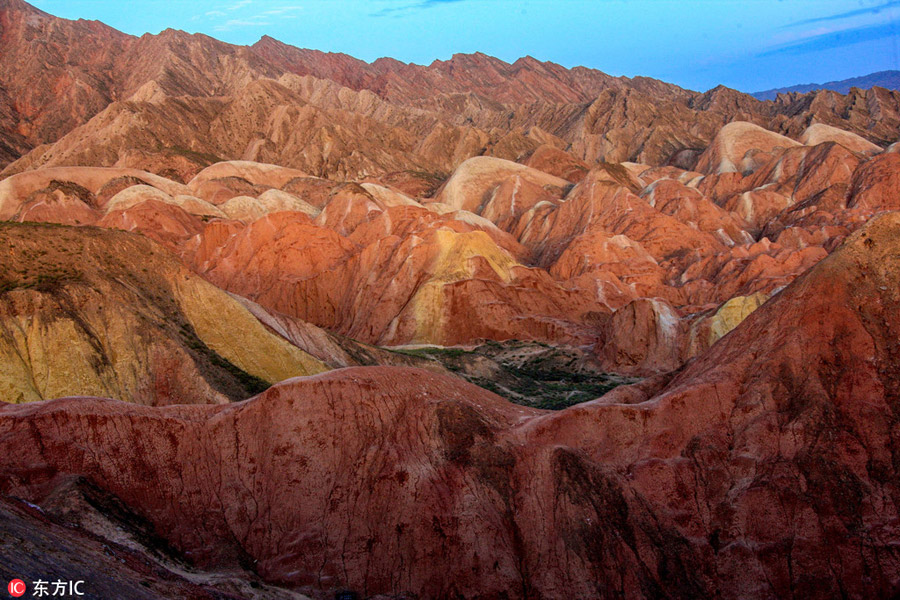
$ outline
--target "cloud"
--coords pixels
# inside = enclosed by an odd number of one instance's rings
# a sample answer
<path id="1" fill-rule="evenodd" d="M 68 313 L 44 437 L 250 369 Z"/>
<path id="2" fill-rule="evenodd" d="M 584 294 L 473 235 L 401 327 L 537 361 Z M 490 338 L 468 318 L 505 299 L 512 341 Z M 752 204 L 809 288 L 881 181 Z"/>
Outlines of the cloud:
<path id="1" fill-rule="evenodd" d="M 217 31 L 230 31 L 237 28 L 246 27 L 252 27 L 269 26 L 273 24 L 266 15 L 257 15 L 245 18 L 229 20 L 222 24 L 218 25 L 214 28 Z"/>
<path id="2" fill-rule="evenodd" d="M 271 26 L 274 19 L 292 19 L 297 17 L 294 13 L 304 10 L 301 5 L 281 5 L 260 12 L 256 14 L 246 15 L 248 11 L 242 10 L 240 18 L 232 18 L 213 27 L 217 31 L 230 31 L 238 28 Z M 240 0 L 226 8 L 231 12 L 238 11 L 254 3 L 254 0 Z M 228 16 L 225 12 L 214 10 L 206 13 L 207 16 L 220 17 Z"/>
<path id="3" fill-rule="evenodd" d="M 417 10 L 426 9 L 442 5 L 467 1 L 472 0 L 418 0 L 417 2 L 413 2 L 400 6 L 384 8 L 369 15 L 375 17 L 397 16 Z"/>
<path id="4" fill-rule="evenodd" d="M 848 19 L 860 16 L 880 14 L 884 10 L 900 7 L 900 0 L 892 0 L 885 3 L 866 8 L 862 8 L 826 16 L 813 18 L 794 22 L 787 25 L 784 27 L 794 27 L 807 25 Z"/>
<path id="5" fill-rule="evenodd" d="M 268 21 L 278 19 L 293 19 L 298 18 L 296 14 L 304 10 L 304 6 L 297 4 L 284 4 L 263 10 L 254 15 L 237 19 L 231 19 L 214 27 L 215 31 L 228 31 L 241 27 L 255 27 L 272 24 Z M 370 14 L 374 17 L 396 16 L 413 11 L 431 8 L 437 6 L 475 0 L 381 0 L 392 5 Z M 229 15 L 224 10 L 231 12 L 241 11 L 241 16 L 251 11 L 241 10 L 255 3 L 255 0 L 239 0 L 221 10 L 212 10 L 205 13 L 205 17 L 225 17 Z M 201 19 L 199 15 L 192 20 Z"/>
<path id="6" fill-rule="evenodd" d="M 290 13 L 296 12 L 304 10 L 302 6 L 295 5 L 293 6 L 284 6 L 271 9 L 262 12 L 261 14 L 265 15 L 276 16 L 280 16 L 290 18 Z"/>
<path id="7" fill-rule="evenodd" d="M 843 47 L 864 42 L 875 41 L 900 35 L 900 20 L 894 20 L 889 22 L 866 25 L 835 30 L 825 30 L 821 33 L 790 43 L 778 45 L 757 55 L 757 57 L 787 56 L 804 54 Z"/>

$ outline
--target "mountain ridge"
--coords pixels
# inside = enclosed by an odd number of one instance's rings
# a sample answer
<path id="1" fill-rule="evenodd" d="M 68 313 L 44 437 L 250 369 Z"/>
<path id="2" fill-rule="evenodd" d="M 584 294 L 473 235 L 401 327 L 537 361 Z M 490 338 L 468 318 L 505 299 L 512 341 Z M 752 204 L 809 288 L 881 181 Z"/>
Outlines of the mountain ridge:
<path id="1" fill-rule="evenodd" d="M 750 95 L 760 100 L 775 100 L 779 94 L 785 94 L 794 92 L 802 94 L 819 90 L 830 90 L 845 94 L 849 92 L 851 88 L 869 89 L 875 86 L 895 90 L 900 89 L 900 70 L 885 70 L 841 80 L 830 81 L 825 83 L 798 84 L 751 93 Z"/>
<path id="2" fill-rule="evenodd" d="M 672 164 L 689 169 L 719 128 L 733 120 L 749 121 L 794 138 L 816 121 L 854 132 L 883 147 L 895 141 L 900 117 L 900 94 L 863 93 L 843 98 L 816 100 L 817 96 L 796 96 L 779 103 L 761 102 L 746 94 L 720 86 L 702 94 L 647 77 L 615 77 L 586 67 L 567 68 L 525 56 L 510 64 L 482 53 L 461 54 L 423 66 L 382 58 L 369 63 L 345 54 L 298 48 L 264 35 L 251 46 L 235 46 L 205 35 L 168 29 L 156 35 L 129 36 L 98 22 L 59 20 L 19 0 L 9 0 L 0 10 L 3 43 L 0 58 L 0 168 L 8 167 L 0 177 L 41 165 L 126 166 L 159 171 L 181 170 L 188 179 L 210 163 L 196 160 L 200 156 L 280 162 L 288 159 L 283 135 L 267 130 L 293 123 L 303 114 L 311 118 L 302 136 L 304 152 L 315 155 L 291 165 L 323 176 L 351 179 L 407 169 L 447 173 L 471 156 L 490 153 L 513 161 L 537 148 L 534 131 L 546 132 L 581 161 L 635 161 L 657 166 Z M 375 94 L 380 104 L 364 98 L 337 105 L 301 98 L 287 99 L 290 93 L 258 81 L 270 81 L 291 88 L 288 76 L 314 77 L 323 83 L 304 83 L 308 90 L 336 84 L 354 92 Z M 212 141 L 170 140 L 172 130 L 194 131 L 214 121 L 224 105 L 232 105 L 228 124 L 257 123 L 255 134 L 240 133 L 241 144 L 223 142 L 235 132 L 217 130 Z M 134 142 L 98 122 L 122 110 L 133 116 L 116 122 L 142 120 L 158 141 L 139 134 Z M 391 139 L 389 154 L 369 146 L 375 129 L 375 139 Z M 160 156 L 160 146 L 174 147 L 177 156 Z M 77 137 L 77 163 L 65 148 L 74 142 Z M 327 120 L 334 133 L 321 134 L 322 120 Z M 338 152 L 332 151 L 334 137 L 341 140 Z"/>

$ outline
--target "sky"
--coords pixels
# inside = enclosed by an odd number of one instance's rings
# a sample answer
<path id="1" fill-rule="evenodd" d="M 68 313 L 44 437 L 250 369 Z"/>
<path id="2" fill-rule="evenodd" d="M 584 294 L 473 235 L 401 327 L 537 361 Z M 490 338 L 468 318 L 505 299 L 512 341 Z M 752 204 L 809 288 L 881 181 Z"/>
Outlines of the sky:
<path id="1" fill-rule="evenodd" d="M 455 53 L 483 52 L 509 62 L 526 55 L 568 67 L 583 66 L 599 69 L 612 75 L 649 76 L 701 92 L 720 84 L 747 92 L 805 83 L 822 83 L 900 67 L 900 0 L 188 0 L 31 0 L 36 7 L 60 17 L 94 19 L 131 34 L 157 33 L 167 28 L 205 34 L 233 44 L 252 44 L 265 34 L 298 47 L 345 53 L 370 62 L 382 56 L 419 64 L 448 59 Z"/>

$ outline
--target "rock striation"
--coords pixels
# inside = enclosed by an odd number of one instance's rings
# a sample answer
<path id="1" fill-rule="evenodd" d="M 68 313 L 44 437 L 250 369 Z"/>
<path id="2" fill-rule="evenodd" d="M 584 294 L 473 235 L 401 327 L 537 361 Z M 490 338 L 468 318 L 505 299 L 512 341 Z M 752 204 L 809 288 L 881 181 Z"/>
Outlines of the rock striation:
<path id="1" fill-rule="evenodd" d="M 897 509 L 890 492 L 897 477 L 889 449 L 897 390 L 895 343 L 897 323 L 900 217 L 891 213 L 871 221 L 822 262 L 761 307 L 681 372 L 617 390 L 596 401 L 556 413 L 521 408 L 453 378 L 402 368 L 355 368 L 285 381 L 252 400 L 225 407 L 144 407 L 94 398 L 72 398 L 0 409 L 0 468 L 3 490 L 39 505 L 51 495 L 64 474 L 77 474 L 120 499 L 195 564 L 210 569 L 250 562 L 264 580 L 321 595 L 345 588 L 364 595 L 555 597 L 621 595 L 635 597 L 759 596 L 888 597 L 900 587 L 895 544 Z"/>
<path id="2" fill-rule="evenodd" d="M 238 301 L 187 270 L 176 258 L 144 237 L 92 228 L 62 228 L 56 226 L 0 223 L 0 250 L 5 258 L 0 273 L 0 394 L 5 402 L 29 402 L 73 394 L 106 396 L 144 404 L 221 403 L 248 397 L 271 384 L 293 376 L 318 373 L 329 369 L 325 364 L 269 330 Z"/>

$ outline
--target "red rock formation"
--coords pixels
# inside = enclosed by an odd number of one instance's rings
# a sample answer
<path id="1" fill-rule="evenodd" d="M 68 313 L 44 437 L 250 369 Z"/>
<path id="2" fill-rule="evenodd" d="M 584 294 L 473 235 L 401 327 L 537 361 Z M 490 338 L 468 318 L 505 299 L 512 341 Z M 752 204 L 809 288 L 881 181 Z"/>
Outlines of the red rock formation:
<path id="1" fill-rule="evenodd" d="M 190 194 L 189 188 L 167 179 L 146 172 L 133 169 L 124 169 L 66 167 L 62 168 L 47 168 L 12 176 L 0 181 L 0 219 L 6 220 L 14 216 L 34 193 L 53 187 L 59 187 L 61 183 L 74 190 L 80 189 L 81 200 L 94 208 L 104 205 L 114 195 L 116 186 L 129 187 L 137 185 L 150 185 L 170 195 Z"/>
<path id="2" fill-rule="evenodd" d="M 0 0 L 0 166 L 0 218 L 126 230 L 6 224 L 0 230 L 0 400 L 26 402 L 73 394 L 106 395 L 142 404 L 227 403 L 288 379 L 239 405 L 151 407 L 88 397 L 0 408 L 0 555 L 19 542 L 42 548 L 55 539 L 94 557 L 105 534 L 144 520 L 189 560 L 212 569 L 251 568 L 266 580 L 323 596 L 345 587 L 362 593 L 435 597 L 887 597 L 900 592 L 892 437 L 896 424 L 899 218 L 896 214 L 900 167 L 894 145 L 900 117 L 900 93 L 879 90 L 784 95 L 766 104 L 721 86 L 702 95 L 652 80 L 618 78 L 524 58 L 511 64 L 481 54 L 457 56 L 425 67 L 296 49 L 266 37 L 249 49 L 171 30 L 135 39 L 95 23 L 58 20 L 17 0 Z M 448 375 L 435 361 L 368 345 L 471 345 L 486 340 L 526 340 L 569 347 L 594 369 L 649 377 L 590 403 L 552 414 L 517 407 Z M 181 596 L 250 595 L 247 571 L 230 571 L 241 582 L 214 587 L 198 573 L 186 580 L 153 557 L 161 547 L 131 539 L 126 569 L 99 557 L 106 594 L 110 572 L 129 598 L 137 576 L 156 593 L 167 577 Z M 406 368 L 349 369 L 298 380 L 292 376 L 357 365 L 424 366 L 433 373 Z M 105 512 L 125 511 L 125 522 L 106 522 L 82 496 L 93 493 Z M 503 367 L 496 361 L 472 367 L 490 374 Z"/>
<path id="3" fill-rule="evenodd" d="M 96 223 L 102 227 L 130 231 L 138 231 L 172 250 L 176 250 L 180 248 L 191 238 L 203 231 L 203 223 L 199 218 L 186 212 L 178 207 L 154 200 L 149 200 L 131 207 L 112 210 Z"/>
<path id="4" fill-rule="evenodd" d="M 537 339 L 550 342 L 594 343 L 600 316 L 640 298 L 660 298 L 674 306 L 682 327 L 693 328 L 708 312 L 733 297 L 772 292 L 816 262 L 869 217 L 873 209 L 847 205 L 846 196 L 869 196 L 894 169 L 887 157 L 868 162 L 830 141 L 815 147 L 794 147 L 776 156 L 746 177 L 734 174 L 703 177 L 671 167 L 650 169 L 637 165 L 599 165 L 564 198 L 563 180 L 496 158 L 478 158 L 463 165 L 436 197 L 481 211 L 481 216 L 440 202 L 419 203 L 400 192 L 377 183 L 339 184 L 279 167 L 245 162 L 211 167 L 186 186 L 146 173 L 111 169 L 45 169 L 17 175 L 0 184 L 0 200 L 14 216 L 70 223 L 100 221 L 102 225 L 142 232 L 189 258 L 194 266 L 224 288 L 253 297 L 268 307 L 373 343 L 437 342 L 468 343 L 482 339 Z M 672 358 L 639 362 L 647 372 L 663 371 L 706 346 L 689 341 L 670 345 Z M 83 191 L 74 197 L 78 210 L 40 200 L 40 187 L 56 180 L 55 187 Z M 434 237 L 440 229 L 465 235 L 457 240 Z M 539 290 L 551 301 L 534 303 L 532 290 Z M 477 231 L 486 233 L 489 245 L 466 234 Z M 226 216 L 254 226 L 247 228 L 221 221 Z M 190 195 L 193 191 L 221 204 L 217 207 Z M 546 268 L 551 276 L 523 267 L 531 265 Z M 204 229 L 199 220 L 218 219 Z M 649 318 L 641 327 L 655 327 Z"/>
<path id="5" fill-rule="evenodd" d="M 897 477 L 889 449 L 897 419 L 891 407 L 898 392 L 897 353 L 900 216 L 892 214 L 873 221 L 827 259 L 771 300 L 682 372 L 618 390 L 598 401 L 551 414 L 515 407 L 486 392 L 453 379 L 414 370 L 381 368 L 353 369 L 283 382 L 251 401 L 225 407 L 141 407 L 87 397 L 0 408 L 0 469 L 2 490 L 40 505 L 68 474 L 79 474 L 118 497 L 196 564 L 212 568 L 251 562 L 265 580 L 320 593 L 346 587 L 363 595 L 392 594 L 570 598 L 602 595 L 740 598 L 748 596 L 885 597 L 900 588 L 896 539 L 897 507 L 890 492 Z"/>
<path id="6" fill-rule="evenodd" d="M 568 244 L 579 235 L 586 232 L 593 226 L 599 226 L 612 233 L 625 235 L 641 244 L 657 260 L 674 258 L 696 251 L 703 253 L 712 253 L 722 249 L 722 243 L 710 234 L 695 229 L 676 219 L 658 211 L 626 188 L 611 181 L 606 169 L 594 170 L 569 193 L 565 200 L 547 221 L 550 225 L 547 232 L 538 230 L 533 219 L 531 225 L 522 235 L 521 239 L 526 245 L 533 243 L 541 253 L 541 263 L 552 264 Z"/>
<path id="7" fill-rule="evenodd" d="M 94 222 L 143 233 L 188 258 L 193 267 L 224 288 L 251 297 L 272 309 L 371 343 L 403 344 L 411 342 L 472 343 L 484 339 L 526 339 L 557 343 L 594 344 L 606 314 L 638 299 L 662 299 L 672 306 L 689 331 L 730 298 L 772 293 L 816 262 L 880 208 L 895 167 L 887 155 L 866 161 L 838 144 L 829 142 L 813 147 L 798 146 L 776 153 L 747 177 L 736 173 L 704 176 L 672 167 L 600 164 L 566 195 L 569 182 L 529 167 L 491 157 L 479 157 L 462 164 L 435 197 L 421 203 L 374 178 L 360 185 L 309 177 L 296 170 L 244 161 L 211 166 L 187 185 L 135 170 L 77 168 L 41 169 L 11 177 L 0 183 L 0 208 L 12 217 L 78 224 Z M 664 370 L 701 350 L 694 336 L 670 346 L 673 359 L 639 361 L 644 373 Z M 61 189 L 81 191 L 65 200 L 48 200 Z M 643 328 L 656 327 L 645 310 Z"/>
<path id="8" fill-rule="evenodd" d="M 590 169 L 588 164 L 576 158 L 570 154 L 552 145 L 544 144 L 535 149 L 524 162 L 525 165 L 561 178 L 574 183 L 581 181 Z"/>
<path id="9" fill-rule="evenodd" d="M 586 291 L 596 288 L 598 297 L 610 308 L 618 308 L 634 298 L 676 295 L 675 291 L 665 287 L 666 271 L 659 264 L 640 244 L 624 235 L 612 235 L 598 228 L 593 228 L 573 240 L 559 258 L 549 268 L 550 275 L 562 280 L 573 280 L 578 287 Z"/>
<path id="10" fill-rule="evenodd" d="M 583 67 L 568 69 L 526 57 L 510 64 L 483 54 L 458 55 L 425 67 L 384 59 L 368 64 L 348 56 L 294 48 L 265 37 L 251 47 L 234 46 L 203 36 L 171 30 L 135 38 L 95 22 L 59 20 L 18 0 L 8 0 L 0 9 L 4 52 L 0 56 L 0 166 L 17 159 L 6 175 L 42 165 L 82 165 L 136 167 L 189 180 L 201 169 L 224 158 L 284 164 L 316 175 L 355 178 L 395 171 L 447 172 L 469 157 L 485 154 L 512 160 L 525 159 L 544 144 L 568 151 L 576 162 L 636 160 L 643 163 L 691 168 L 719 129 L 731 121 L 748 121 L 796 138 L 811 126 L 810 143 L 840 138 L 855 149 L 869 152 L 895 141 L 900 115 L 900 93 L 875 89 L 842 96 L 829 92 L 780 96 L 777 102 L 764 103 L 722 86 L 702 95 L 647 78 L 617 78 Z M 845 133 L 822 133 L 825 126 L 843 129 Z"/>
<path id="11" fill-rule="evenodd" d="M 805 145 L 813 146 L 828 142 L 834 142 L 840 144 L 850 150 L 864 154 L 876 154 L 881 152 L 882 148 L 856 134 L 834 127 L 821 123 L 814 123 L 807 128 L 800 137 L 799 141 Z"/>
<path id="12" fill-rule="evenodd" d="M 272 214 L 239 231 L 223 223 L 211 224 L 191 253 L 194 266 L 219 285 L 249 297 L 268 307 L 369 343 L 390 344 L 425 342 L 446 344 L 465 343 L 479 339 L 531 339 L 587 342 L 592 336 L 583 321 L 590 312 L 604 309 L 597 300 L 561 286 L 540 269 L 527 268 L 517 262 L 529 253 L 510 236 L 475 216 L 460 218 L 458 211 L 442 216 L 417 206 L 398 206 L 384 210 L 369 194 L 361 195 L 359 189 L 346 196 L 336 195 L 314 224 L 305 215 L 286 213 Z"/>
<path id="13" fill-rule="evenodd" d="M 265 584 L 249 571 L 213 572 L 185 572 L 181 561 L 150 528 L 113 497 L 78 477 L 58 487 L 53 497 L 40 508 L 18 499 L 0 498 L 0 553 L 3 557 L 0 574 L 4 580 L 23 579 L 31 596 L 36 590 L 35 582 L 41 579 L 48 584 L 45 590 L 52 595 L 55 581 L 81 582 L 76 589 L 88 598 L 127 598 L 131 600 L 157 600 L 161 598 L 207 600 L 238 597 L 297 600 L 295 593 Z M 105 538 L 103 534 L 113 530 L 120 532 L 114 539 Z M 54 578 L 48 581 L 46 573 L 53 573 Z"/>
<path id="14" fill-rule="evenodd" d="M 0 228 L 0 249 L 5 257 L 0 269 L 0 393 L 6 402 L 29 402 L 71 394 L 107 395 L 125 401 L 147 404 L 220 403 L 245 398 L 288 376 L 320 372 L 328 368 L 283 338 L 270 332 L 235 299 L 188 271 L 176 257 L 141 236 L 95 228 L 4 223 Z M 139 207 L 177 222 L 178 216 L 147 203 Z M 119 222 L 142 218 L 134 208 L 119 215 Z"/>
<path id="15" fill-rule="evenodd" d="M 54 180 L 45 188 L 33 192 L 27 196 L 27 200 L 21 204 L 12 219 L 16 221 L 49 222 L 75 225 L 84 224 L 94 224 L 98 219 L 98 212 L 94 210 L 96 201 L 92 193 L 88 190 L 70 182 L 62 182 Z"/>
<path id="16" fill-rule="evenodd" d="M 746 230 L 746 224 L 735 213 L 723 210 L 707 199 L 698 191 L 672 179 L 662 179 L 644 188 L 641 195 L 650 205 L 662 213 L 673 217 L 702 231 L 715 235 L 719 241 L 729 246 L 748 242 L 751 238 Z"/>
<path id="17" fill-rule="evenodd" d="M 754 158 L 755 153 L 765 154 L 799 145 L 799 143 L 786 137 L 782 136 L 751 123 L 736 120 L 722 128 L 698 160 L 696 169 L 701 172 L 711 174 L 754 171 L 765 159 Z"/>
<path id="18" fill-rule="evenodd" d="M 850 189 L 848 193 L 848 207 L 872 210 L 895 210 L 900 208 L 900 199 L 897 194 L 900 184 L 900 156 L 896 153 L 888 153 L 872 159 L 863 165 L 854 174 Z"/>
<path id="19" fill-rule="evenodd" d="M 546 189 L 537 182 L 517 174 L 505 179 L 491 191 L 489 197 L 480 214 L 503 230 L 510 231 L 522 220 L 523 215 L 541 205 L 549 205 L 554 206 L 558 204 L 558 195 Z"/>
<path id="20" fill-rule="evenodd" d="M 436 201 L 446 204 L 454 210 L 464 210 L 480 213 L 499 185 L 505 181 L 516 176 L 537 187 L 554 189 L 560 192 L 570 185 L 566 180 L 516 163 L 495 158 L 483 157 L 474 157 L 463 163 L 446 182 L 435 198 Z"/>
<path id="21" fill-rule="evenodd" d="M 664 300 L 639 298 L 616 310 L 604 325 L 602 347 L 597 350 L 601 363 L 618 372 L 645 374 L 649 372 L 668 372 L 678 367 L 683 362 L 682 350 L 685 346 L 685 323 L 681 321 L 675 309 Z"/>
<path id="22" fill-rule="evenodd" d="M 118 51 L 110 49 L 105 28 L 58 20 L 13 1 L 3 5 L 10 43 L 1 63 L 33 46 L 30 36 L 54 34 L 53 43 L 84 34 L 100 49 L 90 57 L 66 56 L 86 79 L 102 67 L 108 71 L 101 95 L 108 104 L 95 117 L 62 115 L 77 128 L 10 165 L 0 186 L 0 218 L 100 225 L 141 232 L 188 258 L 193 267 L 234 292 L 249 294 L 268 307 L 374 343 L 437 341 L 466 343 L 497 336 L 593 344 L 607 312 L 642 298 L 668 301 L 689 329 L 735 295 L 766 294 L 792 280 L 878 211 L 888 209 L 896 166 L 886 155 L 865 159 L 875 149 L 855 136 L 859 131 L 882 144 L 888 140 L 883 123 L 894 123 L 896 96 L 883 92 L 798 96 L 764 104 L 721 86 L 701 96 L 645 79 L 625 80 L 524 59 L 512 65 L 481 55 L 461 56 L 426 67 L 382 61 L 369 65 L 345 56 L 297 50 L 265 38 L 251 50 L 173 31 L 138 39 L 120 35 Z M 686 171 L 698 162 L 707 172 L 729 163 L 747 174 Z M 368 175 L 362 186 L 311 176 L 306 173 L 356 180 Z M 114 169 L 48 166 L 78 163 L 114 165 Z M 33 121 L 57 106 L 37 106 Z M 800 138 L 818 146 L 802 146 L 777 132 Z M 283 236 L 266 229 L 291 222 Z M 164 177 L 125 166 L 156 168 Z M 627 158 L 647 163 L 596 163 Z"/>

